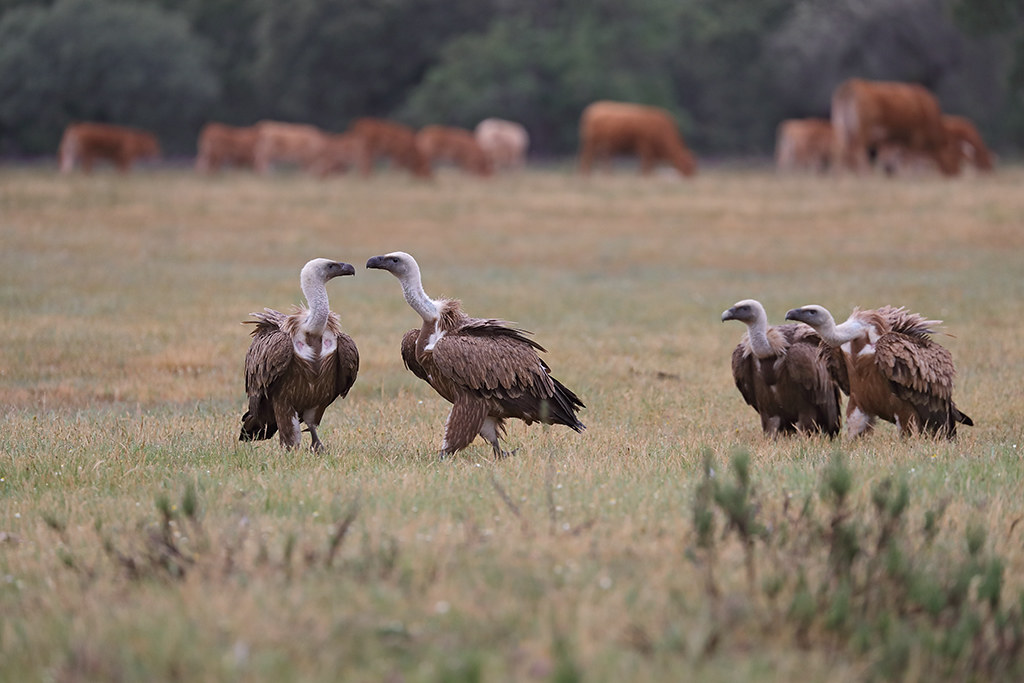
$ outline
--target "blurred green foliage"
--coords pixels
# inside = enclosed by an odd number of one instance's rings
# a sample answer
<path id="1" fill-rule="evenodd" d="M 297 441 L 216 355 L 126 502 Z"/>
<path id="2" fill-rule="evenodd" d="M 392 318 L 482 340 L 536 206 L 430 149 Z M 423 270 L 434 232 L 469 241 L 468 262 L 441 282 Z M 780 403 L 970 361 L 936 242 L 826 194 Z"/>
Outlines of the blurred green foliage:
<path id="1" fill-rule="evenodd" d="M 208 119 L 246 125 L 264 117 L 306 122 L 340 132 L 356 116 L 391 116 L 413 125 L 440 123 L 470 127 L 489 115 L 521 121 L 530 130 L 536 153 L 562 155 L 575 151 L 579 111 L 595 99 L 618 99 L 663 106 L 675 115 L 688 142 L 702 155 L 764 155 L 772 150 L 775 126 L 783 118 L 827 114 L 831 90 L 850 76 L 920 82 L 935 91 L 947 111 L 972 117 L 990 144 L 1003 152 L 1018 150 L 1024 142 L 1024 14 L 1020 0 L 651 0 L 623 3 L 612 0 L 275 0 L 0 0 L 0 153 L 52 153 L 64 125 L 74 119 L 94 119 L 152 128 L 171 152 L 192 153 L 197 128 Z"/>
<path id="2" fill-rule="evenodd" d="M 63 129 L 72 120 L 91 120 L 120 123 L 159 131 L 171 146 L 184 146 L 193 135 L 189 130 L 217 100 L 220 84 L 208 61 L 206 43 L 192 32 L 185 18 L 150 5 L 105 4 L 84 0 L 61 0 L 50 7 L 26 5 L 4 13 L 0 26 L 0 145 L 29 153 L 54 152 Z"/>

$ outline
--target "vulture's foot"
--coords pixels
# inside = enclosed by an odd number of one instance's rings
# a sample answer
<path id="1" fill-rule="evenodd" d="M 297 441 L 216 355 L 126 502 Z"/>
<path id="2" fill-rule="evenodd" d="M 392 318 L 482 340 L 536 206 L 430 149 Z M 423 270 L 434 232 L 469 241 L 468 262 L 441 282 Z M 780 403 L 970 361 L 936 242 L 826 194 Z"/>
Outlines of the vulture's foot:
<path id="1" fill-rule="evenodd" d="M 305 431 L 309 432 L 312 438 L 310 449 L 313 453 L 319 454 L 326 449 L 319 437 L 315 426 L 310 425 Z"/>
<path id="2" fill-rule="evenodd" d="M 519 448 L 514 449 L 510 451 L 505 450 L 495 446 L 494 451 L 494 455 L 495 459 L 499 460 L 508 458 L 517 455 Z"/>

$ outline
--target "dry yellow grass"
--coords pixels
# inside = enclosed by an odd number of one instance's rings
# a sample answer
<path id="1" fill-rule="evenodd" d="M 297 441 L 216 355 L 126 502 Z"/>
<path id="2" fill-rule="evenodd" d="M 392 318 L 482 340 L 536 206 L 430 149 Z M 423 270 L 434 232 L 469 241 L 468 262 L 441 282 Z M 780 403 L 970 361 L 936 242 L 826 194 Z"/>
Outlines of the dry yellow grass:
<path id="1" fill-rule="evenodd" d="M 762 598 L 746 591 L 741 547 L 731 540 L 720 547 L 720 581 L 731 600 L 709 602 L 690 516 L 703 448 L 713 452 L 722 470 L 735 448 L 749 449 L 762 519 L 780 526 L 786 502 L 817 494 L 822 470 L 837 447 L 848 453 L 857 484 L 854 507 L 869 509 L 870 487 L 892 474 L 911 483 L 913 526 L 938 502 L 948 503 L 940 546 L 956 551 L 969 521 L 988 528 L 987 549 L 1004 558 L 1007 596 L 1024 589 L 1019 457 L 1024 409 L 1024 170 L 1006 167 L 992 177 L 900 179 L 783 178 L 757 171 L 708 171 L 692 182 L 538 171 L 481 181 L 449 172 L 426 184 L 395 174 L 321 182 L 293 174 L 264 179 L 238 173 L 204 179 L 183 171 L 58 177 L 48 170 L 0 169 L 0 311 L 0 655 L 14 678 L 248 680 L 575 680 L 677 680 L 691 670 L 708 680 L 861 680 L 876 662 L 841 649 L 802 646 Z M 761 299 L 774 323 L 797 304 L 820 303 L 837 312 L 892 303 L 941 319 L 959 369 L 956 403 L 977 422 L 954 443 L 898 439 L 888 423 L 855 445 L 800 439 L 767 442 L 731 382 L 727 363 L 742 326 L 718 322 L 721 310 L 747 296 Z M 448 405 L 402 367 L 397 342 L 417 321 L 392 277 L 361 268 L 367 257 L 398 249 L 418 257 L 428 294 L 461 297 L 468 313 L 510 319 L 535 332 L 556 375 L 585 400 L 587 433 L 513 425 L 508 438 L 518 457 L 494 463 L 480 442 L 449 462 L 435 461 Z M 352 262 L 358 276 L 329 283 L 330 301 L 361 350 L 361 375 L 349 397 L 328 409 L 321 432 L 328 454 L 282 453 L 274 444 L 238 445 L 248 312 L 299 302 L 298 270 L 315 255 Z M 178 506 L 168 530 L 187 561 L 158 555 L 159 499 Z M 356 501 L 359 509 L 335 556 L 328 555 L 330 538 Z M 198 525 L 180 514 L 189 485 L 199 492 Z M 758 565 L 764 576 L 794 568 L 766 551 Z"/>

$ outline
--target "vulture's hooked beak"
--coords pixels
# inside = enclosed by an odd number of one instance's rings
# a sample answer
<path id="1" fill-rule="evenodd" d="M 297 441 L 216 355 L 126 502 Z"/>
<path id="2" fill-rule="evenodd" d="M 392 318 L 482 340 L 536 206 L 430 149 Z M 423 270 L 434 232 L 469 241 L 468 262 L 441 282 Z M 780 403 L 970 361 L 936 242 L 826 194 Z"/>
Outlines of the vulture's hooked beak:
<path id="1" fill-rule="evenodd" d="M 802 316 L 803 310 L 801 309 L 790 309 L 786 314 L 785 319 L 799 321 L 803 322 Z"/>
<path id="2" fill-rule="evenodd" d="M 347 263 L 339 262 L 340 267 L 341 265 L 340 274 L 342 276 L 351 275 L 355 275 L 355 267 L 352 265 Z"/>
<path id="3" fill-rule="evenodd" d="M 734 308 L 730 308 L 725 311 L 721 314 L 721 319 L 723 322 L 734 319 Z"/>

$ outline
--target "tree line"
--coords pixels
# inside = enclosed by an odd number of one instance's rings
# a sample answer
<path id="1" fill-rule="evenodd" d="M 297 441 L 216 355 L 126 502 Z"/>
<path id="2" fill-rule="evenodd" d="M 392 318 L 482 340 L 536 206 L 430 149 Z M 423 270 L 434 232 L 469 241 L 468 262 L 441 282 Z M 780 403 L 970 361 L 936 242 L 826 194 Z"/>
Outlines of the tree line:
<path id="1" fill-rule="evenodd" d="M 528 127 L 536 153 L 562 156 L 576 151 L 578 115 L 587 104 L 600 98 L 633 101 L 668 108 L 698 155 L 766 155 L 773 147 L 775 125 L 784 118 L 828 114 L 831 89 L 848 76 L 917 82 L 934 90 L 946 111 L 972 117 L 989 143 L 1004 154 L 1024 148 L 1024 0 L 632 0 L 251 0 L 0 0 L 0 155 L 53 154 L 65 125 L 79 119 L 139 126 L 156 132 L 170 153 L 192 154 L 199 127 L 210 119 L 243 126 L 265 118 L 309 123 L 338 132 L 359 116 L 386 116 L 416 127 L 432 123 L 470 127 L 490 115 L 516 120 Z"/>

